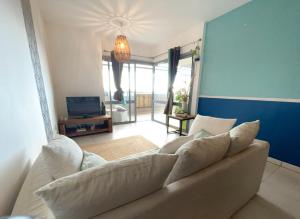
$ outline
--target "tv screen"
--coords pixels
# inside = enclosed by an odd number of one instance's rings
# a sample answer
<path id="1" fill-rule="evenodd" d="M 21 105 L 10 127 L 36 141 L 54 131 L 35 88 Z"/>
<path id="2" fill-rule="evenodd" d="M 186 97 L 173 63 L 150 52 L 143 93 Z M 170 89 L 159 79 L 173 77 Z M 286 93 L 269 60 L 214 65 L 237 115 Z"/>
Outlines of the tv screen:
<path id="1" fill-rule="evenodd" d="M 72 118 L 76 118 L 89 117 L 97 116 L 101 115 L 100 98 L 98 97 L 67 97 L 66 100 L 67 100 L 67 104 L 68 116 Z"/>

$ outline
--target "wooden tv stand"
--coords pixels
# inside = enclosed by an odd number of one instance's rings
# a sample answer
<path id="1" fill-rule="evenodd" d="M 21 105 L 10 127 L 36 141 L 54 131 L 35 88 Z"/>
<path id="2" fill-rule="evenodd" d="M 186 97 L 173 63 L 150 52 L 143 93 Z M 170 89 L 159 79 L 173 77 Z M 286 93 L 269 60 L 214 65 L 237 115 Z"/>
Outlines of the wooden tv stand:
<path id="1" fill-rule="evenodd" d="M 104 116 L 100 116 L 88 118 L 84 118 L 72 119 L 62 120 L 58 121 L 59 133 L 65 135 L 69 137 L 73 137 L 86 135 L 99 133 L 106 132 L 112 132 L 112 120 L 111 116 L 105 115 Z"/>

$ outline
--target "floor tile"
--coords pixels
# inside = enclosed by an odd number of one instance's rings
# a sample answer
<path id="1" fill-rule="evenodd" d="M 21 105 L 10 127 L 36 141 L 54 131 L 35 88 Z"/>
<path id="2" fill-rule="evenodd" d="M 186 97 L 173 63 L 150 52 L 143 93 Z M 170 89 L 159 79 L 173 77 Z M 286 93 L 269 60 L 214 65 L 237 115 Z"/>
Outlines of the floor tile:
<path id="1" fill-rule="evenodd" d="M 261 185 L 260 190 L 258 194 L 266 199 L 266 200 L 283 209 L 290 214 L 297 218 L 300 218 L 300 174 L 284 168 L 280 168 L 273 174 L 264 181 Z"/>
<path id="2" fill-rule="evenodd" d="M 241 209 L 230 219 L 293 219 L 296 218 L 292 216 L 282 209 L 267 200 L 261 196 L 257 195 L 252 199 Z"/>

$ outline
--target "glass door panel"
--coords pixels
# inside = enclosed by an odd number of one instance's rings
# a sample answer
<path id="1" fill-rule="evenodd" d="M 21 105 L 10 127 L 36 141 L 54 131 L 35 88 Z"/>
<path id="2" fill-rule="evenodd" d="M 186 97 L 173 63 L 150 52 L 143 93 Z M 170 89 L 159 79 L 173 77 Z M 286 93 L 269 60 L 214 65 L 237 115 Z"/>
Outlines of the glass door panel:
<path id="1" fill-rule="evenodd" d="M 165 62 L 164 63 L 160 63 L 155 66 L 154 77 L 153 101 L 153 120 L 158 122 L 165 123 L 166 121 L 166 117 L 164 113 L 164 109 L 167 102 L 168 79 L 168 64 L 169 63 Z"/>
<path id="2" fill-rule="evenodd" d="M 135 107 L 132 107 L 132 103 L 134 105 L 135 99 L 133 95 L 135 91 L 135 86 L 131 75 L 135 76 L 134 75 L 134 70 L 130 71 L 130 64 L 123 64 L 123 68 L 121 82 L 121 87 L 123 91 L 124 100 L 122 101 L 115 100 L 113 97 L 116 90 L 112 68 L 111 63 L 107 61 L 103 61 L 103 82 L 105 97 L 105 101 L 107 114 L 112 116 L 113 123 L 125 123 L 135 121 Z"/>
<path id="3" fill-rule="evenodd" d="M 192 75 L 193 61 L 191 56 L 185 58 L 183 58 L 179 60 L 176 77 L 173 86 L 174 98 L 174 102 L 176 102 L 175 97 L 177 92 L 183 89 L 190 93 L 191 87 Z M 174 120 L 170 120 L 170 125 L 172 125 L 178 127 L 178 121 Z M 185 121 L 183 124 L 183 131 L 187 132 L 188 130 L 188 125 Z M 174 112 L 176 106 L 174 106 L 173 109 Z M 189 103 L 190 101 L 191 97 L 190 99 L 189 97 Z M 190 103 L 187 104 L 190 105 Z"/>
<path id="4" fill-rule="evenodd" d="M 152 111 L 152 101 L 153 79 L 153 65 L 140 64 L 136 64 L 136 103 L 137 117 L 137 121 L 146 121 L 151 120 L 152 116 L 151 117 Z"/>
<path id="5" fill-rule="evenodd" d="M 129 103 L 130 113 L 130 120 L 131 122 L 135 122 L 136 120 L 136 93 L 135 72 L 135 64 L 130 64 L 129 75 L 129 84 L 130 96 L 128 103 Z"/>
<path id="6" fill-rule="evenodd" d="M 109 67 L 110 69 L 109 62 L 103 60 L 102 64 L 103 68 L 102 73 L 103 80 L 104 96 L 104 100 L 101 100 L 105 103 L 106 113 L 107 115 L 111 115 L 111 98 L 110 81 L 110 74 Z"/>

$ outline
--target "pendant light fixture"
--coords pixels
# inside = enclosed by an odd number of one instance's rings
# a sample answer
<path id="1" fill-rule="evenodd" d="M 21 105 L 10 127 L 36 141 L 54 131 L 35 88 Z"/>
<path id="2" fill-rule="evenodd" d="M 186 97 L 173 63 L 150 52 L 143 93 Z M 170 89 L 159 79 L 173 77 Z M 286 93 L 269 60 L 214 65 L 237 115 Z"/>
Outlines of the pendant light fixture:
<path id="1" fill-rule="evenodd" d="M 128 21 L 123 18 L 118 17 L 117 20 L 118 18 L 117 22 L 115 20 L 115 24 L 117 23 L 118 25 L 120 29 L 121 34 L 117 35 L 114 45 L 114 53 L 116 60 L 122 63 L 127 61 L 130 60 L 131 56 L 131 53 L 129 44 L 127 38 L 123 33 L 123 29 L 125 25 L 126 26 L 128 27 Z"/>
<path id="2" fill-rule="evenodd" d="M 128 41 L 126 37 L 126 36 L 121 34 L 116 37 L 114 48 L 114 54 L 117 61 L 122 62 L 122 63 L 127 61 L 130 60 L 131 54 L 131 53 Z"/>

